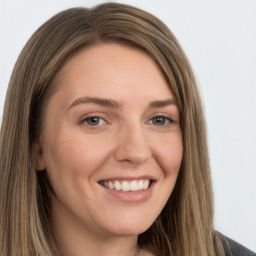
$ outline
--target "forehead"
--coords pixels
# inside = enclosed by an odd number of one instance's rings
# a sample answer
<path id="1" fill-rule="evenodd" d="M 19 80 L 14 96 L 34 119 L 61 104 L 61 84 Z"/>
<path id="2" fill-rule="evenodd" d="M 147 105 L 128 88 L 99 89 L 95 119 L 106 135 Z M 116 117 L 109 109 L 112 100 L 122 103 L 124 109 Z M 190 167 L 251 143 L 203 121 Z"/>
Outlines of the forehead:
<path id="1" fill-rule="evenodd" d="M 115 96 L 124 98 L 132 93 L 133 98 L 157 97 L 173 96 L 169 87 L 162 73 L 156 64 L 150 56 L 141 50 L 127 46 L 114 43 L 106 43 L 88 47 L 75 54 L 63 67 L 57 77 L 55 83 L 60 91 L 68 91 L 70 95 L 77 97 L 85 93 L 89 96 L 94 97 L 111 97 Z"/>

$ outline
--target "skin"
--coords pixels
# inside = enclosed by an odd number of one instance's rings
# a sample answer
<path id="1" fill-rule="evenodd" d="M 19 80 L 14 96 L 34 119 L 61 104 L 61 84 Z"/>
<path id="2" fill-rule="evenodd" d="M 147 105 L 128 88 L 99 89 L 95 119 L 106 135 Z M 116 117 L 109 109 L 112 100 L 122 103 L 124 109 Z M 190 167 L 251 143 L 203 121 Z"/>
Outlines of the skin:
<path id="1" fill-rule="evenodd" d="M 37 147 L 36 157 L 38 170 L 46 170 L 55 193 L 52 197 L 52 220 L 58 243 L 64 256 L 99 255 L 107 256 L 114 255 L 128 256 L 133 255 L 138 235 L 148 229 L 160 213 L 169 197 L 175 184 L 181 163 L 183 150 L 182 137 L 179 121 L 179 111 L 174 98 L 162 74 L 152 59 L 145 53 L 140 50 L 113 43 L 92 46 L 81 51 L 70 59 L 64 66 L 56 78 L 55 84 L 57 91 L 49 100 L 44 113 L 44 122 Z M 154 185 L 152 193 L 148 200 L 141 202 L 127 202 L 111 196 L 99 182 L 116 177 L 139 177 L 149 175 L 154 178 Z M 114 106 L 97 102 L 88 102 L 88 97 L 114 101 Z M 168 101 L 164 106 L 150 106 L 153 101 Z M 89 117 L 98 117 L 93 125 Z M 165 116 L 157 123 L 156 116 Z M 87 103 L 83 98 L 87 96 Z"/>

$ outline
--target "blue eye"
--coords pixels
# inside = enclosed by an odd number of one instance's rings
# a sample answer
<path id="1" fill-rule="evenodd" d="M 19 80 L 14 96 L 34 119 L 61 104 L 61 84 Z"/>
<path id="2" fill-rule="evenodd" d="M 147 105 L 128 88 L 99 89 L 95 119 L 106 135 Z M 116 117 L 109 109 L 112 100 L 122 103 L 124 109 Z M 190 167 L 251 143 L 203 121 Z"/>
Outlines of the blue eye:
<path id="1" fill-rule="evenodd" d="M 90 126 L 98 126 L 104 124 L 105 122 L 103 118 L 96 116 L 90 116 L 92 117 L 88 117 L 83 120 L 83 122 L 85 122 Z"/>
<path id="2" fill-rule="evenodd" d="M 156 125 L 162 126 L 167 124 L 169 123 L 173 123 L 174 121 L 170 118 L 163 116 L 157 116 L 153 117 L 150 121 L 151 124 Z"/>

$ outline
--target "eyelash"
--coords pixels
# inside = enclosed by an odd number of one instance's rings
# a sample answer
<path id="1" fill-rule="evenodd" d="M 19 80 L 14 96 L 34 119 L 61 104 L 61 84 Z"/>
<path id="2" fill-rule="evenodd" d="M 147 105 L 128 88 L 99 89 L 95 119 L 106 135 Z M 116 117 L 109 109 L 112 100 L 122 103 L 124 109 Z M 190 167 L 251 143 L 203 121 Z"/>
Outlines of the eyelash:
<path id="1" fill-rule="evenodd" d="M 164 119 L 164 124 L 154 124 L 153 122 L 149 124 L 160 126 L 165 126 L 171 123 L 174 123 L 174 120 L 172 118 L 162 115 L 158 115 L 153 117 L 147 122 L 149 123 L 151 121 L 158 119 Z"/>
<path id="2" fill-rule="evenodd" d="M 97 119 L 102 121 L 103 119 L 103 122 L 107 123 L 105 119 L 99 116 L 90 116 L 88 117 L 87 117 L 81 121 L 81 123 L 85 123 L 86 122 L 88 126 L 95 127 L 102 125 L 103 124 L 90 125 L 88 122 L 88 121 L 93 119 Z"/>
<path id="3" fill-rule="evenodd" d="M 161 126 L 165 126 L 171 123 L 172 123 L 176 122 L 171 118 L 163 115 L 159 115 L 155 116 L 150 119 L 146 122 L 152 125 Z M 103 123 L 107 123 L 107 121 L 103 118 L 99 116 L 91 116 L 84 118 L 81 122 L 81 123 L 85 123 L 86 122 L 89 127 L 95 127 L 103 125 Z M 157 120 L 158 119 L 164 119 L 164 124 L 158 124 L 156 123 L 154 124 L 153 120 Z M 93 124 L 89 124 L 89 121 L 93 119 L 97 119 L 98 121 L 98 123 L 94 125 Z M 100 122 L 101 119 L 101 124 Z"/>

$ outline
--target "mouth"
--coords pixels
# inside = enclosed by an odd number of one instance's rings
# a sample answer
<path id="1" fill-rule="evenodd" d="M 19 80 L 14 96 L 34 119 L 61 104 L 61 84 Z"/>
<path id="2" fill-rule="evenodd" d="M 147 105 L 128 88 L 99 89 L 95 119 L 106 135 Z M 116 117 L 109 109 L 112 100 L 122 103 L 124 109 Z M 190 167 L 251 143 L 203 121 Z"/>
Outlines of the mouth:
<path id="1" fill-rule="evenodd" d="M 114 190 L 126 192 L 134 192 L 146 190 L 149 188 L 153 181 L 154 180 L 148 179 L 140 179 L 136 180 L 115 180 L 101 181 L 98 183 L 102 186 L 111 190 Z"/>

